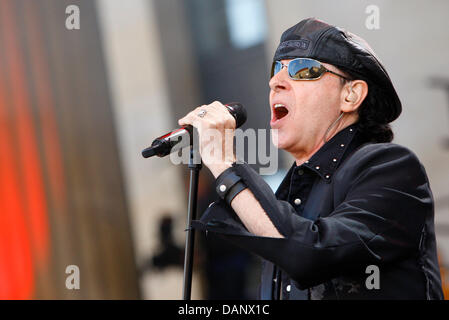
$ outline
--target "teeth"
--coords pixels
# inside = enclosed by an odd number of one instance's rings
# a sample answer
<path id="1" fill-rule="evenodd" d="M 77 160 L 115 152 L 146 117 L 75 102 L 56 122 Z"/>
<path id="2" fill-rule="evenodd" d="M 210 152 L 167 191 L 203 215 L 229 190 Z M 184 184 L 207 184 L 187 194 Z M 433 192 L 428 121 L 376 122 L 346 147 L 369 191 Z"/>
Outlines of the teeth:
<path id="1" fill-rule="evenodd" d="M 276 104 L 275 103 L 274 108 L 285 107 L 285 105 L 281 104 Z"/>

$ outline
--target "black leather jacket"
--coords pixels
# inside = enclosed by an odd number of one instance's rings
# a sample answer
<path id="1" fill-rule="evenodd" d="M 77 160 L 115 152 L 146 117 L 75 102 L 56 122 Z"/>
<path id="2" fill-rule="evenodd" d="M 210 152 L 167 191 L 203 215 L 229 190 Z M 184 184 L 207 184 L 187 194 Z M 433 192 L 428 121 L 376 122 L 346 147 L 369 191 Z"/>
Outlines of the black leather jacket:
<path id="1" fill-rule="evenodd" d="M 263 258 L 264 262 L 260 292 L 260 299 L 443 299 L 436 248 L 433 199 L 425 170 L 415 155 L 404 147 L 390 143 L 366 143 L 357 131 L 357 125 L 353 125 L 340 132 L 322 147 L 308 162 L 299 167 L 293 166 L 275 195 L 262 178 L 248 164 L 235 164 L 234 168 L 258 200 L 275 226 L 285 238 L 280 239 L 256 236 L 248 232 L 232 209 L 223 201 L 214 202 L 198 221 L 193 222 L 193 227 L 213 233 Z M 294 202 L 295 196 L 286 191 L 291 190 L 291 175 L 299 169 L 315 171 L 316 176 L 300 211 Z M 379 288 L 368 288 L 366 282 L 368 277 L 367 266 L 375 265 L 379 271 Z M 323 154 L 332 155 L 326 158 Z"/>

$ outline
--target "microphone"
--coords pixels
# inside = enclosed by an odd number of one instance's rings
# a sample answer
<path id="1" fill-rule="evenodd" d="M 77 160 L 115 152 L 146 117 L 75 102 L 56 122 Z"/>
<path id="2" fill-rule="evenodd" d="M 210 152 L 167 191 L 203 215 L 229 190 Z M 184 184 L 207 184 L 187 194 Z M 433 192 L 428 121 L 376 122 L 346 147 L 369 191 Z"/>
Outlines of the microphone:
<path id="1" fill-rule="evenodd" d="M 193 127 L 189 125 L 177 129 L 157 138 L 152 142 L 151 146 L 147 148 L 142 151 L 142 157 L 147 158 L 157 155 L 158 157 L 162 157 L 166 156 L 175 151 L 187 146 L 192 145 L 193 139 L 192 130 L 193 132 Z M 237 128 L 244 124 L 247 118 L 246 111 L 242 104 L 236 102 L 232 102 L 225 105 L 231 115 L 235 118 L 236 122 L 236 128 Z"/>

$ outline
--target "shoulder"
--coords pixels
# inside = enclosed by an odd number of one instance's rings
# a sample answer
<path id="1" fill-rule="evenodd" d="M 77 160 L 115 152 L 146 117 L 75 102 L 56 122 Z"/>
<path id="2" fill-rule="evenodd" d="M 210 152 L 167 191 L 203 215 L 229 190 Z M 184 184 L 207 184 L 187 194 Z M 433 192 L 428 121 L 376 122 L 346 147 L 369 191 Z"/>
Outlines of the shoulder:
<path id="1" fill-rule="evenodd" d="M 392 143 L 370 143 L 364 145 L 355 151 L 347 159 L 343 165 L 352 165 L 363 162 L 364 163 L 372 161 L 373 163 L 382 162 L 398 161 L 400 162 L 404 161 L 421 165 L 419 160 L 415 153 L 406 147 L 398 144 Z"/>
<path id="2" fill-rule="evenodd" d="M 404 179 L 408 176 L 412 176 L 416 178 L 427 180 L 427 176 L 424 167 L 414 152 L 404 146 L 393 143 L 371 143 L 362 146 L 351 154 L 341 165 L 338 171 L 342 175 L 348 176 L 348 174 L 352 176 L 360 174 L 367 171 L 378 174 L 382 173 L 396 176 L 401 175 Z"/>
<path id="3" fill-rule="evenodd" d="M 354 162 L 355 161 L 383 160 L 387 161 L 389 160 L 405 158 L 415 162 L 419 162 L 419 160 L 415 153 L 406 147 L 395 143 L 370 143 L 364 145 L 355 151 L 347 160 Z"/>

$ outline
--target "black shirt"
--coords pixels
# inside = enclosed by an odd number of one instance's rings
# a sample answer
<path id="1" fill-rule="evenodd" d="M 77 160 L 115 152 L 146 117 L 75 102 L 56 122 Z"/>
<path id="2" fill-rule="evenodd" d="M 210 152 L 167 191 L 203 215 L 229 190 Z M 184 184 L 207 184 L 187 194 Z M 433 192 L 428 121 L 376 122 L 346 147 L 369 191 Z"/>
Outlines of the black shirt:
<path id="1" fill-rule="evenodd" d="M 305 205 L 314 184 L 320 180 L 326 183 L 331 183 L 333 175 L 339 164 L 356 148 L 361 146 L 365 141 L 357 132 L 357 124 L 353 124 L 339 132 L 321 148 L 308 160 L 299 166 L 294 163 L 276 192 L 276 197 L 280 200 L 284 200 L 290 203 L 298 215 L 308 219 L 314 220 L 315 216 L 315 212 L 304 212 Z M 273 298 L 278 299 L 288 299 L 292 298 L 302 300 L 310 299 L 310 294 L 309 290 L 300 290 L 295 287 L 286 273 L 275 267 L 275 275 L 273 278 L 275 288 Z"/>

